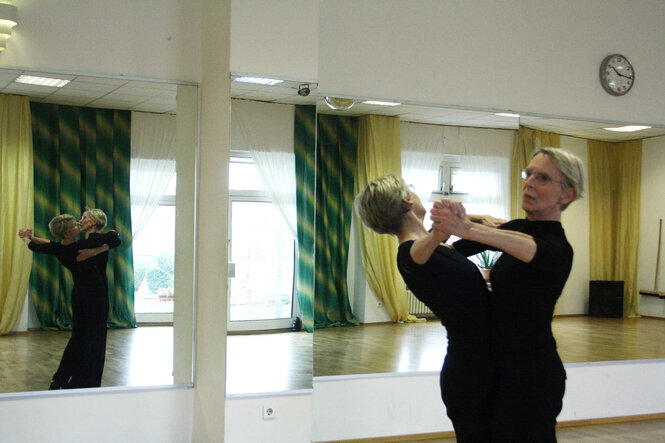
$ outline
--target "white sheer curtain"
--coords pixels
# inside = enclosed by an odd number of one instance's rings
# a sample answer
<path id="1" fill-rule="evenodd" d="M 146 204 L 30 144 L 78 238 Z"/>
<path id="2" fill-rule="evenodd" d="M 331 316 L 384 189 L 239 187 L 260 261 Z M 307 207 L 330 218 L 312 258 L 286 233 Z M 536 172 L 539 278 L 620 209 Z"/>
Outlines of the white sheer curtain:
<path id="1" fill-rule="evenodd" d="M 510 207 L 510 145 L 500 146 L 495 136 L 500 133 L 496 130 L 469 128 L 459 128 L 458 146 L 460 153 L 460 159 L 472 202 L 465 204 L 469 213 L 477 213 L 488 214 L 500 218 L 508 219 Z"/>
<path id="2" fill-rule="evenodd" d="M 400 126 L 402 150 L 402 175 L 407 184 L 413 185 L 416 192 L 426 206 L 432 191 L 437 190 L 439 167 L 445 156 L 444 145 L 444 127 L 442 126 L 402 122 Z"/>
<path id="3" fill-rule="evenodd" d="M 132 112 L 131 121 L 131 152 L 130 175 L 130 191 L 132 226 L 132 235 L 135 240 L 144 228 L 157 207 L 176 171 L 176 148 L 175 144 L 176 128 L 176 116 L 172 115 Z"/>
<path id="4" fill-rule="evenodd" d="M 296 187 L 294 145 L 294 120 L 295 106 L 289 105 L 255 102 L 244 100 L 233 100 L 231 108 L 231 148 L 250 152 L 260 177 L 270 196 L 275 207 L 295 240 L 297 236 Z"/>

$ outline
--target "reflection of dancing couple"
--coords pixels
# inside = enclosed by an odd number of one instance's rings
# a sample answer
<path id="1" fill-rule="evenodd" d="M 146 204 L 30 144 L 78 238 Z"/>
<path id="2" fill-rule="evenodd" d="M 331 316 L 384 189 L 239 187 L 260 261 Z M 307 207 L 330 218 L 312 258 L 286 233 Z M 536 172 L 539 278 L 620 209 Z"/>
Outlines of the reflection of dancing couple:
<path id="1" fill-rule="evenodd" d="M 106 225 L 107 220 L 104 212 L 98 209 L 92 209 L 84 212 L 82 219 L 79 223 L 71 214 L 62 214 L 55 217 L 49 222 L 49 229 L 52 235 L 62 241 L 54 242 L 33 236 L 31 228 L 19 230 L 19 235 L 32 251 L 54 255 L 72 274 L 73 284 L 71 297 L 72 311 L 72 335 L 65 349 L 58 368 L 51 381 L 50 389 L 59 389 L 97 387 L 101 386 L 102 375 L 105 358 L 106 340 L 106 323 L 109 311 L 108 286 L 106 271 L 109 249 L 118 246 L 121 242 L 116 232 L 99 233 Z M 84 240 L 77 240 L 78 235 L 82 232 L 88 233 L 88 238 Z"/>
<path id="2" fill-rule="evenodd" d="M 396 235 L 400 243 L 397 258 L 398 269 L 415 296 L 425 303 L 447 328 L 448 349 L 440 377 L 441 395 L 459 442 L 542 442 L 556 441 L 555 424 L 562 405 L 566 376 L 551 329 L 554 306 L 571 271 L 573 254 L 560 222 L 561 212 L 574 200 L 582 196 L 583 186 L 581 159 L 561 149 L 544 148 L 535 153 L 522 175 L 523 181 L 522 207 L 528 217 L 503 223 L 491 217 L 467 216 L 461 203 L 444 199 L 435 203 L 431 213 L 434 228 L 428 233 L 422 224 L 426 211 L 417 195 L 409 190 L 402 178 L 392 174 L 372 181 L 356 198 L 356 209 L 365 224 L 376 232 Z M 489 249 L 503 252 L 490 273 L 491 293 L 476 267 L 467 257 Z M 451 246 L 442 244 L 451 234 L 463 238 Z"/>

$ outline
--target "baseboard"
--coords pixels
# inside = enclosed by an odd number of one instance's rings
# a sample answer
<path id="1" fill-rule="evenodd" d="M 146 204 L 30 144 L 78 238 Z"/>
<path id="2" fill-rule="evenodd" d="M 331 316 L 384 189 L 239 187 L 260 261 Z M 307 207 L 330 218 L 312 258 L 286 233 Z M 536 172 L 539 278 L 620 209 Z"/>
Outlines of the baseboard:
<path id="1" fill-rule="evenodd" d="M 557 428 L 579 427 L 583 426 L 600 425 L 643 421 L 665 419 L 665 412 L 661 413 L 647 414 L 628 416 L 607 417 L 579 420 L 563 421 L 557 423 Z M 451 431 L 444 432 L 406 435 L 345 440 L 339 440 L 322 443 L 388 443 L 431 440 L 445 438 L 451 438 L 455 437 L 455 433 Z"/>

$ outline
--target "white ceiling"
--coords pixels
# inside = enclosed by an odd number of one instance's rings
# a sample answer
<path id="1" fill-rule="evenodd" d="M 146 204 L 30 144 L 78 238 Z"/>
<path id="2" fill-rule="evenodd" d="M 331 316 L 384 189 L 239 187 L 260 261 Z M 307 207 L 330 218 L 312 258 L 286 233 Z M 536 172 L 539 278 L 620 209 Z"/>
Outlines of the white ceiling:
<path id="1" fill-rule="evenodd" d="M 602 128 L 621 126 L 604 122 L 594 122 L 523 115 L 518 118 L 512 117 L 498 116 L 491 112 L 405 104 L 391 107 L 366 104 L 358 101 L 347 111 L 335 111 L 327 106 L 323 97 L 316 97 L 316 83 L 307 83 L 311 91 L 310 96 L 302 97 L 297 94 L 299 84 L 306 82 L 288 81 L 275 86 L 256 85 L 231 81 L 231 94 L 232 98 L 291 104 L 316 104 L 318 113 L 352 116 L 372 114 L 396 116 L 405 121 L 429 124 L 515 130 L 521 125 L 537 129 L 576 137 L 606 141 L 623 141 L 665 135 L 665 128 L 653 128 L 630 133 L 624 133 L 608 131 Z"/>
<path id="2" fill-rule="evenodd" d="M 172 83 L 134 80 L 84 75 L 64 74 L 52 74 L 25 70 L 5 69 L 0 69 L 0 93 L 30 96 L 31 101 L 77 106 L 83 106 L 162 113 L 176 113 L 176 93 L 177 85 Z M 17 77 L 24 74 L 36 76 L 58 78 L 71 81 L 61 88 L 23 84 L 14 82 Z"/>
<path id="3" fill-rule="evenodd" d="M 523 115 L 519 118 L 498 116 L 491 112 L 405 104 L 392 107 L 367 104 L 357 101 L 351 109 L 344 111 L 334 111 L 326 105 L 323 97 L 317 97 L 317 84 L 313 82 L 287 80 L 275 86 L 260 85 L 231 81 L 231 98 L 291 104 L 316 105 L 319 113 L 355 116 L 370 114 L 397 116 L 404 121 L 441 125 L 504 129 L 517 129 L 519 124 L 533 128 L 577 137 L 608 141 L 621 141 L 665 135 L 665 128 L 653 128 L 631 133 L 619 133 L 602 129 L 618 125 L 605 123 Z M 85 106 L 162 113 L 175 113 L 177 85 L 173 83 L 71 74 L 50 74 L 25 70 L 0 68 L 0 93 L 27 95 L 33 101 L 78 106 Z M 70 80 L 69 84 L 61 88 L 27 85 L 13 82 L 21 74 L 54 77 Z M 311 91 L 306 97 L 297 93 L 303 87 L 308 87 Z"/>

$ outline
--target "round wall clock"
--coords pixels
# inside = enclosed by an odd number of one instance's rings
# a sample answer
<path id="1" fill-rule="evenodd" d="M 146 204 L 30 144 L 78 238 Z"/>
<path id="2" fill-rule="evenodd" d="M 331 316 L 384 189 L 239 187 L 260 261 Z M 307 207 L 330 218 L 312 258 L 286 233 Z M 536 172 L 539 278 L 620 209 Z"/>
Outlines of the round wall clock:
<path id="1" fill-rule="evenodd" d="M 617 54 L 611 54 L 604 58 L 600 66 L 599 75 L 600 73 L 600 81 L 605 91 L 614 96 L 621 96 L 630 91 L 634 83 L 635 75 L 632 65 L 623 55 Z"/>

